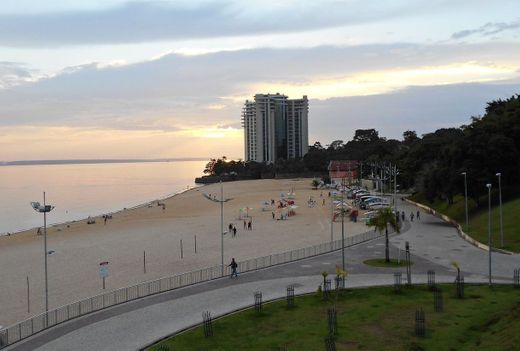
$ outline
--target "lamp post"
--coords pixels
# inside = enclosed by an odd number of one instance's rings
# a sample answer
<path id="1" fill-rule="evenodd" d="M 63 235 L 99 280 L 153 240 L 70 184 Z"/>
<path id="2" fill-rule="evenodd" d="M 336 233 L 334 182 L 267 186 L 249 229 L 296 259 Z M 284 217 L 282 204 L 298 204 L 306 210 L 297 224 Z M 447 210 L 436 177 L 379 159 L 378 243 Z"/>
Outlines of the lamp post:
<path id="1" fill-rule="evenodd" d="M 344 227 L 344 193 L 342 190 L 342 195 L 341 200 L 342 198 L 341 213 L 341 228 L 342 246 L 342 270 L 345 271 L 345 246 Z M 345 179 L 346 178 L 342 178 L 343 187 L 344 187 Z M 344 285 L 344 280 L 343 283 Z"/>
<path id="2" fill-rule="evenodd" d="M 397 202 L 396 198 L 397 182 L 397 176 L 398 174 L 397 165 L 394 165 L 394 212 L 397 213 Z"/>
<path id="3" fill-rule="evenodd" d="M 468 215 L 468 206 L 467 187 L 467 173 L 465 172 L 463 172 L 460 174 L 464 176 L 465 200 L 465 218 L 466 224 L 465 229 L 467 233 L 468 231 L 469 226 Z"/>
<path id="4" fill-rule="evenodd" d="M 43 206 L 38 202 L 31 202 L 31 206 L 36 212 L 43 213 L 44 217 L 44 257 L 45 293 L 45 309 L 46 315 L 45 322 L 45 326 L 47 326 L 47 314 L 49 309 L 48 294 L 48 272 L 47 255 L 49 254 L 47 250 L 47 243 L 46 220 L 46 213 L 50 212 L 54 207 L 46 204 L 46 195 L 43 191 Z"/>
<path id="5" fill-rule="evenodd" d="M 221 276 L 224 276 L 224 237 L 225 231 L 224 233 L 223 212 L 223 204 L 233 199 L 230 198 L 224 199 L 223 192 L 223 184 L 221 179 L 220 181 L 220 199 L 212 198 L 208 195 L 207 194 L 203 194 L 203 196 L 210 200 L 214 202 L 220 203 L 220 217 L 221 231 L 220 229 L 221 235 L 220 233 L 221 241 Z"/>
<path id="6" fill-rule="evenodd" d="M 503 230 L 503 226 L 502 207 L 501 186 L 501 173 L 496 173 L 497 178 L 498 176 L 499 192 L 499 208 L 500 228 L 500 238 L 501 242 L 500 244 L 502 248 L 504 245 Z"/>
<path id="7" fill-rule="evenodd" d="M 488 189 L 488 243 L 489 261 L 488 265 L 489 269 L 489 284 L 491 287 L 492 283 L 492 254 L 491 227 L 491 190 L 492 184 L 489 183 L 485 185 Z"/>

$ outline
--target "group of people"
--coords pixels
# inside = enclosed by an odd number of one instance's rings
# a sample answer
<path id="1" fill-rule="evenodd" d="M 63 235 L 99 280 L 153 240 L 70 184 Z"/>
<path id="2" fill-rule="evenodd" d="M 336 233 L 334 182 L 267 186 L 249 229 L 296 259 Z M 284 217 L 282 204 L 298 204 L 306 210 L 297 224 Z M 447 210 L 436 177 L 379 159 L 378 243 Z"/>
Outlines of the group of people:
<path id="1" fill-rule="evenodd" d="M 399 212 L 398 210 L 396 213 L 396 221 L 399 222 L 400 220 L 404 221 L 406 220 L 406 216 L 404 211 Z M 414 218 L 414 213 L 412 210 L 409 217 L 411 222 L 413 222 Z M 415 218 L 418 220 L 420 220 L 420 212 L 421 211 L 417 210 Z"/>
<path id="2" fill-rule="evenodd" d="M 244 220 L 243 223 L 244 229 L 251 230 L 252 230 L 252 221 L 251 219 L 248 221 Z"/>
<path id="3" fill-rule="evenodd" d="M 232 233 L 232 236 L 235 237 L 236 237 L 237 230 L 236 226 L 231 223 L 230 223 L 228 227 L 230 233 Z"/>

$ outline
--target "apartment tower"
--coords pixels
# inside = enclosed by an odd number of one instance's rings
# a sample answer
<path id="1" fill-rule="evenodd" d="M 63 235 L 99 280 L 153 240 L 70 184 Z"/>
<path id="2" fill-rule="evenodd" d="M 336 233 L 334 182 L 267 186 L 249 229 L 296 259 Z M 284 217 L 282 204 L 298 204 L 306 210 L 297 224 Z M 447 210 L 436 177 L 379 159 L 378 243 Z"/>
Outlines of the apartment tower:
<path id="1" fill-rule="evenodd" d="M 271 163 L 279 159 L 301 158 L 308 152 L 308 100 L 306 95 L 301 99 L 290 99 L 285 95 L 277 94 L 256 94 L 253 101 L 246 100 L 242 113 L 242 125 L 244 129 L 245 161 L 267 162 Z"/>

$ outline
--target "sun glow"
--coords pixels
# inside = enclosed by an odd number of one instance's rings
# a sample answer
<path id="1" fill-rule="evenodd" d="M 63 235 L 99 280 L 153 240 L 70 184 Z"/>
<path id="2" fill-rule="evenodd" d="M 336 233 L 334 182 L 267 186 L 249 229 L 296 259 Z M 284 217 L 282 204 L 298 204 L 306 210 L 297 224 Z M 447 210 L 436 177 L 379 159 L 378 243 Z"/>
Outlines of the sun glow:
<path id="1" fill-rule="evenodd" d="M 428 66 L 410 69 L 399 69 L 383 71 L 367 72 L 340 77 L 311 79 L 307 82 L 299 84 L 273 83 L 261 83 L 253 86 L 250 91 L 281 91 L 290 96 L 296 96 L 307 95 L 313 98 L 324 99 L 333 97 L 373 95 L 385 93 L 410 86 L 424 86 L 482 82 L 510 79 L 520 76 L 519 66 L 507 66 L 485 65 L 474 62 L 438 66 Z"/>

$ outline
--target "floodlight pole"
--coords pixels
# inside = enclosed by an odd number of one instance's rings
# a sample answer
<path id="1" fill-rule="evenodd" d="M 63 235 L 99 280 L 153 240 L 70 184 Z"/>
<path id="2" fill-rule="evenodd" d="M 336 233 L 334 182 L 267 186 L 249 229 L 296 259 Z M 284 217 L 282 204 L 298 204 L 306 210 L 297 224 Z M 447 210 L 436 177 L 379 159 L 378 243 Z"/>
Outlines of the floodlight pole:
<path id="1" fill-rule="evenodd" d="M 499 192 L 499 205 L 500 225 L 500 231 L 501 247 L 504 247 L 503 227 L 502 205 L 501 186 L 501 173 L 496 173 L 497 178 L 498 176 Z"/>
<path id="2" fill-rule="evenodd" d="M 489 183 L 485 185 L 488 189 L 488 244 L 489 260 L 488 264 L 489 270 L 489 284 L 491 287 L 492 283 L 492 253 L 491 226 L 491 189 L 492 185 Z"/>
<path id="3" fill-rule="evenodd" d="M 468 205 L 467 186 L 467 174 L 466 172 L 462 172 L 461 175 L 465 176 L 464 177 L 465 198 L 465 218 L 466 224 L 465 229 L 467 233 L 469 228 L 468 211 Z"/>
<path id="4" fill-rule="evenodd" d="M 342 247 L 342 270 L 345 271 L 345 246 L 344 227 L 344 193 L 342 190 L 342 196 L 341 215 L 341 220 L 342 218 L 341 225 Z M 342 184 L 344 188 L 345 178 L 342 178 Z"/>
<path id="5" fill-rule="evenodd" d="M 46 220 L 46 195 L 44 191 L 43 193 L 44 213 L 44 263 L 45 269 L 44 267 L 45 273 L 45 308 L 46 316 L 45 320 L 47 325 L 47 316 L 49 307 L 48 298 L 48 266 L 47 257 L 48 253 L 47 248 L 47 241 Z"/>
<path id="6" fill-rule="evenodd" d="M 394 165 L 394 212 L 397 213 L 397 201 L 396 197 L 397 179 L 397 165 Z"/>
<path id="7" fill-rule="evenodd" d="M 220 179 L 220 188 L 221 192 L 220 203 L 221 225 L 221 253 L 221 275 L 223 278 L 224 274 L 224 225 L 223 220 L 224 222 L 223 215 L 223 205 L 224 201 L 223 194 L 223 186 L 222 179 Z"/>

